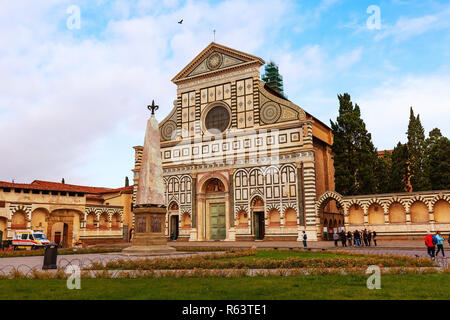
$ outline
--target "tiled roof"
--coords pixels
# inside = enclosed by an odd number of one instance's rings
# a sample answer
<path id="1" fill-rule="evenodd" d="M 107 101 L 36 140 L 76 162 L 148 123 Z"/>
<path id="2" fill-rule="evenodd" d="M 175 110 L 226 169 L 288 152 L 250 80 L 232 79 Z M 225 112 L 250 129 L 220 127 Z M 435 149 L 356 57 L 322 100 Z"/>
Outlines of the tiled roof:
<path id="1" fill-rule="evenodd" d="M 37 190 L 58 191 L 73 192 L 95 194 L 99 194 L 117 192 L 128 192 L 133 190 L 133 186 L 118 188 L 110 188 L 94 187 L 66 184 L 55 182 L 46 181 L 38 180 L 34 180 L 31 184 L 17 183 L 13 183 L 2 181 L 0 181 L 0 187 L 7 188 L 16 188 Z"/>
<path id="2" fill-rule="evenodd" d="M 377 151 L 379 157 L 383 156 L 386 152 L 392 153 L 393 150 L 380 150 L 382 151 Z"/>

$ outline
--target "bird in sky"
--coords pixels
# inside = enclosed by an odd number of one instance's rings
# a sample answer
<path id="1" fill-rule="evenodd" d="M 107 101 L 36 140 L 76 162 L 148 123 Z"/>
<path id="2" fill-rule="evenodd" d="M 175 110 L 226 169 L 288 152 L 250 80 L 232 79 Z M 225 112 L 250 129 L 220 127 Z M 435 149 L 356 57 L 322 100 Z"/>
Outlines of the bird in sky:
<path id="1" fill-rule="evenodd" d="M 178 23 L 178 24 L 182 24 L 183 23 L 183 19 L 181 19 Z"/>

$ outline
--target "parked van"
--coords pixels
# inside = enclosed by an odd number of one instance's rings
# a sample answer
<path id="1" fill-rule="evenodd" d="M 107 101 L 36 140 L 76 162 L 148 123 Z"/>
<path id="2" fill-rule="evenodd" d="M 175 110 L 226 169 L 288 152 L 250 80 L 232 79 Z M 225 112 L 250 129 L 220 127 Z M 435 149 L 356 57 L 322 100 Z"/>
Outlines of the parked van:
<path id="1" fill-rule="evenodd" d="M 30 249 L 28 248 L 34 249 L 43 248 L 51 243 L 50 242 L 42 231 L 24 230 L 16 230 L 13 235 L 12 244 L 15 249 Z"/>

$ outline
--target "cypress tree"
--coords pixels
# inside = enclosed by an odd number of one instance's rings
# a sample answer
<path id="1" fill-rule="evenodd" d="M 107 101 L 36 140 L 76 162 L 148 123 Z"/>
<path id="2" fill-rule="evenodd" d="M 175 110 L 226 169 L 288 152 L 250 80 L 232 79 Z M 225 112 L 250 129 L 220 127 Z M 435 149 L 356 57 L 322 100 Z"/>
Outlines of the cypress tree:
<path id="1" fill-rule="evenodd" d="M 421 123 L 419 115 L 415 116 L 412 107 L 410 109 L 410 116 L 407 133 L 408 139 L 408 144 L 407 142 L 408 149 L 409 175 L 410 182 L 413 191 L 418 191 L 429 190 L 431 186 L 428 177 L 426 165 L 426 146 L 424 129 Z"/>
<path id="2" fill-rule="evenodd" d="M 61 183 L 64 184 L 65 184 L 65 179 L 63 177 Z"/>
<path id="3" fill-rule="evenodd" d="M 366 129 L 365 123 L 361 118 L 360 108 L 356 103 L 354 107 L 349 94 L 345 93 L 344 95 L 338 95 L 339 103 L 339 113 L 336 122 L 330 121 L 334 138 L 334 142 L 332 147 L 335 170 L 335 182 L 336 190 L 344 195 L 367 194 L 376 192 L 376 186 L 374 170 L 377 160 L 377 153 L 371 140 L 371 135 Z"/>
<path id="4" fill-rule="evenodd" d="M 265 72 L 263 76 L 262 75 L 262 80 L 272 89 L 284 96 L 283 83 L 283 79 L 279 72 L 278 67 L 273 61 L 270 61 L 265 67 Z"/>
<path id="5" fill-rule="evenodd" d="M 125 178 L 125 187 L 128 187 L 129 185 L 129 179 L 127 175 Z"/>
<path id="6" fill-rule="evenodd" d="M 428 175 L 432 190 L 443 190 L 450 189 L 450 140 L 442 135 L 439 129 L 436 128 L 429 132 L 429 138 L 426 140 L 427 144 L 427 161 Z"/>
<path id="7" fill-rule="evenodd" d="M 390 182 L 392 163 L 392 159 L 391 152 L 385 151 L 383 155 L 377 159 L 375 172 L 376 186 L 376 193 L 386 193 L 390 192 Z"/>
<path id="8" fill-rule="evenodd" d="M 397 145 L 394 149 L 391 156 L 392 165 L 391 166 L 390 182 L 389 187 L 389 192 L 402 192 L 409 191 L 408 178 L 409 180 L 408 157 L 408 149 L 406 144 L 401 144 L 399 141 Z"/>

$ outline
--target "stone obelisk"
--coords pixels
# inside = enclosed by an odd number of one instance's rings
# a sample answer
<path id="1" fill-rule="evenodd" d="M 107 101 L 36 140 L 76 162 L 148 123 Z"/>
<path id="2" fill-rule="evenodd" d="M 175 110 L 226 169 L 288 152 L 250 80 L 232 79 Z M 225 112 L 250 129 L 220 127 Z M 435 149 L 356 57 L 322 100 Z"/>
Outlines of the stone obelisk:
<path id="1" fill-rule="evenodd" d="M 159 108 L 152 100 L 152 105 L 147 107 L 151 112 L 151 116 L 147 123 L 142 158 L 136 200 L 136 205 L 133 210 L 135 219 L 134 232 L 134 237 L 132 241 L 132 246 L 123 250 L 123 253 L 128 254 L 148 255 L 175 252 L 174 248 L 167 246 L 167 241 L 165 235 L 165 227 L 166 207 L 164 203 L 164 187 L 162 165 L 160 147 L 160 134 L 157 121 L 155 117 L 155 111 Z"/>

